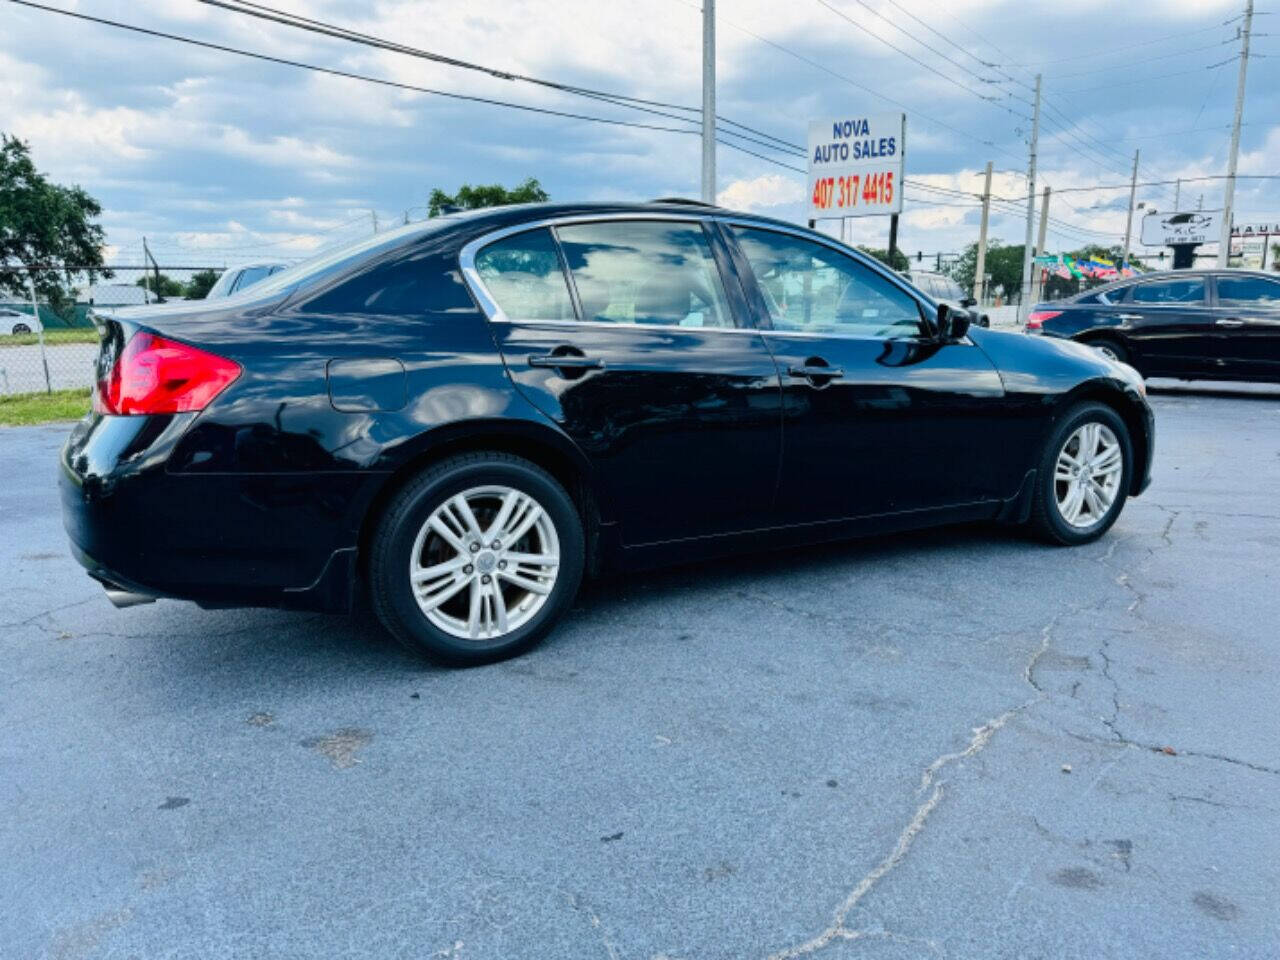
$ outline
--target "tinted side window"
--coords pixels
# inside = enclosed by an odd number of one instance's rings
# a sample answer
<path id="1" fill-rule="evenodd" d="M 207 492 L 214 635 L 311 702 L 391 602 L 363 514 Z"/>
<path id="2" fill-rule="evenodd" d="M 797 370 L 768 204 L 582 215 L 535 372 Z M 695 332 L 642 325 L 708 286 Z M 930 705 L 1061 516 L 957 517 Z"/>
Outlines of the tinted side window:
<path id="1" fill-rule="evenodd" d="M 1139 284 L 1133 288 L 1132 302 L 1163 304 L 1188 304 L 1197 305 L 1203 303 L 1205 292 L 1204 281 L 1197 279 L 1193 280 L 1189 279 Z"/>
<path id="2" fill-rule="evenodd" d="M 879 274 L 832 249 L 798 237 L 760 229 L 732 228 L 763 292 L 774 329 L 862 336 L 912 336 L 920 333 L 921 316 L 915 299 Z"/>
<path id="3" fill-rule="evenodd" d="M 476 257 L 475 267 L 486 288 L 508 318 L 514 320 L 574 320 L 575 315 L 567 284 L 553 237 L 547 229 L 541 228 L 504 238 L 483 248 Z"/>
<path id="4" fill-rule="evenodd" d="M 556 227 L 581 304 L 584 321 L 671 325 L 691 327 L 733 327 L 733 321 L 709 242 L 699 223 L 651 221 L 611 221 Z"/>
<path id="5" fill-rule="evenodd" d="M 1280 281 L 1257 277 L 1228 277 L 1220 276 L 1217 280 L 1218 300 L 1224 304 L 1239 305 L 1280 306 Z"/>

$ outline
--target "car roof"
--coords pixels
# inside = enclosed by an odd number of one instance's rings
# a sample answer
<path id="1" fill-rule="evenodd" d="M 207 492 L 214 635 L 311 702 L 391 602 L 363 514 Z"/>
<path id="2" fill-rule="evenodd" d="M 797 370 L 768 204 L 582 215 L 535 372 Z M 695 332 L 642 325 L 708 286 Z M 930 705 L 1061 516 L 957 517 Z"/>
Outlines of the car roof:
<path id="1" fill-rule="evenodd" d="M 1074 301 L 1102 293 L 1106 293 L 1138 283 L 1166 279 L 1182 279 L 1212 276 L 1248 276 L 1276 280 L 1280 278 L 1276 273 L 1258 270 L 1250 270 L 1239 268 L 1212 268 L 1154 271 L 1120 279 L 1083 291 L 1069 298 L 1065 302 Z"/>

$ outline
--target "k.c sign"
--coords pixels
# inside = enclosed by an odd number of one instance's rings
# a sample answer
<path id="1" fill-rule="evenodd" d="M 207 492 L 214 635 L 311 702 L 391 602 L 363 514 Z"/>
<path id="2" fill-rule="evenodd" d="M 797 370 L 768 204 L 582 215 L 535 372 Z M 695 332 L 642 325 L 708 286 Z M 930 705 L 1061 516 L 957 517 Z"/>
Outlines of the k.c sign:
<path id="1" fill-rule="evenodd" d="M 902 210 L 902 183 L 905 148 L 905 114 L 898 113 L 866 116 L 854 115 L 810 122 L 808 179 L 811 219 L 898 213 Z"/>

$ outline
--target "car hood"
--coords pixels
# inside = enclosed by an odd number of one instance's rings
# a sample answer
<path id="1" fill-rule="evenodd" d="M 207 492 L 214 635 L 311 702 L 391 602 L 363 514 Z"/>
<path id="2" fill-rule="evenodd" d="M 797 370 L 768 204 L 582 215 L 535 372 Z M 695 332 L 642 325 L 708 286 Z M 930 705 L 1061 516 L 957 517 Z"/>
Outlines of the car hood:
<path id="1" fill-rule="evenodd" d="M 1129 365 L 1111 360 L 1086 345 L 1065 339 L 1031 336 L 1019 332 L 970 327 L 969 337 L 992 361 L 1004 381 L 1007 390 L 1012 392 L 1053 393 L 1065 392 L 1091 380 L 1106 380 L 1145 396 L 1145 386 L 1141 375 Z"/>

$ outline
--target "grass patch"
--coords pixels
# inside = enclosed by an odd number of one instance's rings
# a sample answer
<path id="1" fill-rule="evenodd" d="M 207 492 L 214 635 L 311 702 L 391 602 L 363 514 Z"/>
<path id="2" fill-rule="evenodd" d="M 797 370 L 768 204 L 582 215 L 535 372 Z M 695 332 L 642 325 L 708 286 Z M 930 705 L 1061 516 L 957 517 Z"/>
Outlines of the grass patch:
<path id="1" fill-rule="evenodd" d="M 96 328 L 87 328 L 59 329 L 47 329 L 44 333 L 44 340 L 46 345 L 79 343 L 90 344 L 97 344 L 99 340 Z M 0 335 L 0 348 L 7 346 L 26 346 L 38 344 L 40 336 L 36 333 L 12 335 Z"/>
<path id="2" fill-rule="evenodd" d="M 88 412 L 90 405 L 90 389 L 61 390 L 50 393 L 33 393 L 9 395 L 0 395 L 0 426 L 26 426 L 61 420 L 72 420 L 81 418 Z"/>

